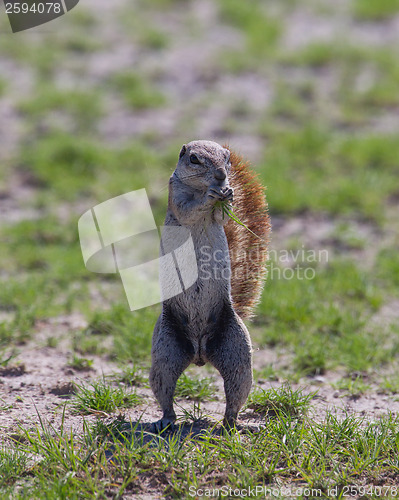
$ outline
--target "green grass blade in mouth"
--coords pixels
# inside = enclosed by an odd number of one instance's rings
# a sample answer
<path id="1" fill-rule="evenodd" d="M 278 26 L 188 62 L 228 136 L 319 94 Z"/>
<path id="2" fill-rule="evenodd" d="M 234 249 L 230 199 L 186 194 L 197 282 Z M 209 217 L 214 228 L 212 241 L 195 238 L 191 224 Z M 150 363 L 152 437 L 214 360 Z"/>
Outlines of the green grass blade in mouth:
<path id="1" fill-rule="evenodd" d="M 212 209 L 213 213 L 217 207 L 222 209 L 222 219 L 226 215 L 229 217 L 238 224 L 242 226 L 246 229 L 257 238 L 261 239 L 262 238 L 255 233 L 244 223 L 237 217 L 233 211 L 232 205 L 226 200 L 218 200 L 215 204 Z"/>

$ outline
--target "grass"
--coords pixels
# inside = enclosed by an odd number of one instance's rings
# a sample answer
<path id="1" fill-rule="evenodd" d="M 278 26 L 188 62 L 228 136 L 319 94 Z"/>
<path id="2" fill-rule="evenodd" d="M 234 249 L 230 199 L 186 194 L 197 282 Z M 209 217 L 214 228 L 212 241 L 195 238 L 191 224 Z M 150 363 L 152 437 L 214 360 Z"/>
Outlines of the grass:
<path id="1" fill-rule="evenodd" d="M 272 363 L 270 363 L 260 369 L 254 369 L 254 378 L 257 383 L 260 383 L 264 381 L 264 380 L 269 381 L 279 381 L 278 372 L 275 367 Z"/>
<path id="2" fill-rule="evenodd" d="M 185 373 L 183 373 L 179 379 L 176 388 L 175 392 L 175 396 L 196 401 L 203 401 L 215 399 L 215 388 L 212 383 L 212 379 L 207 377 L 199 379 L 195 377 L 190 376 Z"/>
<path id="3" fill-rule="evenodd" d="M 385 248 L 380 251 L 377 258 L 376 269 L 379 277 L 391 288 L 392 292 L 396 294 L 397 289 L 399 282 L 399 267 L 397 258 L 395 256 L 395 252 L 393 248 Z"/>
<path id="4" fill-rule="evenodd" d="M 85 279 L 90 279 L 82 265 L 82 260 L 75 225 L 66 223 L 60 224 L 53 216 L 30 220 L 25 220 L 13 225 L 3 226 L 0 231 L 4 247 L 1 266 L 2 272 L 18 274 L 18 278 L 9 280 L 2 286 L 0 292 L 1 310 L 12 313 L 10 321 L 0 324 L 0 336 L 12 337 L 17 341 L 26 340 L 31 334 L 37 320 L 69 312 L 74 308 L 85 310 L 88 305 L 86 296 L 87 290 Z M 72 284 L 80 281 L 79 285 Z"/>
<path id="5" fill-rule="evenodd" d="M 341 248 L 344 248 L 348 250 L 361 250 L 366 248 L 367 242 L 366 236 L 360 235 L 356 228 L 346 222 L 342 222 L 340 225 L 339 223 L 331 235 L 333 239 L 335 244 Z"/>
<path id="6" fill-rule="evenodd" d="M 240 72 L 249 70 L 259 65 L 259 60 L 266 60 L 274 51 L 282 32 L 282 25 L 280 20 L 277 16 L 272 17 L 264 7 L 260 1 L 254 0 L 249 3 L 240 2 L 239 0 L 230 1 L 226 0 L 219 0 L 220 18 L 222 22 L 230 24 L 241 31 L 244 37 L 244 44 L 242 48 L 234 52 L 225 53 L 223 57 L 224 63 L 229 69 L 235 72 Z"/>
<path id="7" fill-rule="evenodd" d="M 134 386 L 139 387 L 148 385 L 148 374 L 143 372 L 142 368 L 137 365 L 125 365 L 127 364 L 121 366 L 121 371 L 110 375 L 110 379 L 119 384 L 121 383 L 130 386 Z"/>
<path id="8" fill-rule="evenodd" d="M 139 74 L 131 71 L 127 71 L 113 75 L 110 81 L 111 86 L 122 96 L 125 102 L 131 109 L 142 110 L 161 107 L 165 104 L 165 96 Z"/>
<path id="9" fill-rule="evenodd" d="M 362 21 L 383 21 L 391 18 L 399 13 L 399 4 L 398 0 L 382 0 L 378 2 L 374 2 L 371 0 L 355 0 L 353 3 L 353 15 L 358 19 Z"/>
<path id="10" fill-rule="evenodd" d="M 32 329 L 38 316 L 37 309 L 36 307 L 26 310 L 19 306 L 15 306 L 16 310 L 14 318 L 8 322 L 2 322 L 0 325 L 0 339 L 1 343 L 9 343 L 12 341 L 13 345 L 17 345 L 25 343 L 31 336 Z"/>
<path id="11" fill-rule="evenodd" d="M 28 459 L 27 455 L 18 451 L 5 448 L 0 449 L 0 468 L 2 472 L 0 480 L 0 488 L 3 488 L 13 483 L 21 477 L 27 468 Z"/>
<path id="12" fill-rule="evenodd" d="M 40 81 L 47 81 L 55 75 L 60 63 L 72 55 L 86 55 L 99 49 L 99 45 L 91 38 L 79 32 L 74 33 L 73 30 L 69 31 L 59 32 L 57 37 L 52 36 L 51 33 L 43 34 L 40 38 L 30 37 L 26 32 L 19 35 L 19 43 L 15 45 L 12 33 L 3 33 L 0 39 L 0 52 L 6 59 L 15 61 L 30 68 L 35 74 Z"/>
<path id="13" fill-rule="evenodd" d="M 1 79 L 0 80 L 0 97 L 6 93 L 7 88 L 7 84 L 5 80 Z"/>
<path id="14" fill-rule="evenodd" d="M 309 125 L 299 130 L 272 131 L 268 135 L 268 146 L 265 152 L 263 161 L 259 167 L 262 178 L 269 189 L 268 196 L 271 214 L 282 214 L 310 211 L 346 215 L 350 214 L 372 220 L 379 224 L 383 224 L 386 199 L 398 192 L 394 180 L 398 171 L 398 166 L 395 160 L 399 147 L 395 137 L 389 134 L 384 135 L 370 134 L 351 136 L 334 133 L 325 128 Z M 268 165 L 274 165 L 271 170 Z"/>
<path id="15" fill-rule="evenodd" d="M 181 497 L 188 492 L 221 487 L 236 489 L 261 487 L 281 491 L 282 485 L 295 476 L 295 490 L 312 487 L 316 496 L 323 496 L 335 490 L 335 496 L 342 495 L 352 487 L 354 491 L 373 483 L 376 477 L 386 478 L 387 493 L 395 494 L 395 483 L 388 480 L 388 471 L 397 467 L 397 436 L 399 425 L 397 418 L 390 414 L 371 424 L 351 415 L 340 419 L 329 413 L 324 420 L 298 419 L 279 413 L 275 418 L 266 420 L 264 428 L 259 432 L 242 435 L 234 432 L 215 437 L 211 429 L 203 434 L 198 442 L 189 438 L 152 441 L 139 445 L 111 434 L 104 442 L 104 428 L 84 425 L 82 437 L 76 437 L 63 425 L 59 431 L 42 420 L 37 431 L 25 431 L 24 442 L 16 445 L 17 449 L 13 454 L 8 450 L 2 453 L 3 498 L 8 498 L 17 483 L 19 499 L 29 491 L 32 498 L 53 498 L 67 494 L 72 497 L 78 494 L 86 498 L 94 498 L 99 495 L 119 495 L 148 487 L 150 479 L 147 470 L 151 467 L 151 478 L 158 478 L 158 485 L 164 496 Z M 22 482 L 19 478 L 28 476 L 30 460 L 36 458 L 34 477 Z"/>
<path id="16" fill-rule="evenodd" d="M 272 388 L 268 390 L 259 389 L 251 394 L 246 406 L 256 412 L 268 417 L 285 416 L 283 417 L 299 418 L 305 416 L 309 408 L 311 399 L 314 397 L 315 393 L 303 394 L 302 389 L 293 390 L 288 384 L 282 386 L 278 389 Z"/>
<path id="17" fill-rule="evenodd" d="M 72 403 L 73 409 L 76 413 L 83 414 L 103 413 L 105 414 L 113 412 L 118 409 L 134 407 L 138 405 L 142 402 L 142 398 L 135 393 L 127 390 L 122 386 L 114 387 L 103 379 L 96 382 L 93 382 L 87 386 L 82 384 L 76 384 L 77 392 Z"/>
<path id="18" fill-rule="evenodd" d="M 336 66 L 338 67 L 349 64 L 357 64 L 374 59 L 368 53 L 359 46 L 348 43 L 342 43 L 342 41 L 335 41 L 335 43 L 319 42 L 311 42 L 303 47 L 289 51 L 284 51 L 279 54 L 279 62 L 285 65 L 304 66 L 308 67 L 314 70 L 320 69 L 327 66 Z"/>
<path id="19" fill-rule="evenodd" d="M 49 81 L 57 72 L 62 64 L 68 65 L 67 59 L 81 56 L 85 57 L 103 47 L 100 40 L 96 35 L 97 23 L 92 13 L 79 6 L 79 9 L 75 9 L 62 18 L 63 22 L 58 24 L 58 29 L 54 30 L 50 29 L 41 31 L 38 36 L 32 35 L 31 30 L 18 33 L 18 44 L 15 43 L 15 35 L 12 33 L 6 16 L 2 16 L 4 20 L 0 25 L 1 32 L 0 43 L 0 54 L 8 60 L 16 62 L 31 69 L 39 80 Z M 77 69 L 72 66 L 72 70 Z"/>
<path id="20" fill-rule="evenodd" d="M 101 316 L 106 323 L 112 324 L 112 336 L 113 344 L 111 351 L 114 358 L 122 362 L 141 361 L 144 359 L 148 359 L 151 348 L 151 335 L 159 312 L 157 307 L 149 308 L 132 312 L 129 311 L 125 303 L 116 303 L 111 307 L 109 311 L 94 314 L 97 322 Z M 98 336 L 95 336 L 95 342 L 98 343 Z M 86 333 L 82 336 L 85 337 Z"/>
<path id="21" fill-rule="evenodd" d="M 118 12 L 119 21 L 126 35 L 131 41 L 139 46 L 143 51 L 153 51 L 157 52 L 167 48 L 170 40 L 163 28 L 147 22 L 144 17 L 158 14 L 161 9 L 169 7 L 169 3 L 174 3 L 167 0 L 155 0 L 150 3 L 141 1 L 139 8 L 133 11 L 129 6 L 123 6 Z"/>
<path id="22" fill-rule="evenodd" d="M 21 271 L 34 274 L 38 270 L 48 270 L 53 277 L 57 274 L 57 266 L 67 267 L 69 272 L 78 277 L 81 266 L 79 243 L 74 220 L 67 221 L 62 224 L 52 215 L 30 220 L 25 220 L 9 226 L 4 226 L 1 233 L 6 246 L 2 262 L 3 268 L 12 271 L 16 270 L 15 265 Z M 62 262 L 57 262 L 57 258 L 62 258 Z"/>
<path id="23" fill-rule="evenodd" d="M 40 78 L 47 78 L 53 74 L 58 56 L 58 62 L 61 55 L 56 46 L 50 47 L 45 43 L 40 46 L 41 50 L 37 50 L 37 45 L 35 42 L 31 43 L 23 36 L 18 44 L 15 44 L 11 34 L 5 33 L 0 39 L 0 53 L 10 60 L 15 60 L 23 64 L 27 64 L 32 67 Z"/>
<path id="24" fill-rule="evenodd" d="M 289 106 L 289 113 L 296 109 L 297 115 L 302 106 L 302 120 L 308 119 L 316 107 L 326 121 L 334 120 L 349 125 L 364 125 L 375 118 L 375 114 L 383 113 L 398 104 L 397 88 L 399 79 L 399 69 L 396 51 L 388 51 L 380 47 L 371 47 L 366 49 L 358 45 L 337 40 L 332 43 L 320 42 L 312 42 L 302 48 L 280 53 L 278 57 L 280 63 L 289 69 L 296 68 L 305 68 L 317 78 L 322 78 L 323 71 L 330 71 L 334 74 L 332 86 L 333 96 L 329 103 L 323 102 L 316 92 L 313 96 L 308 94 L 299 99 L 295 100 L 293 95 L 284 95 L 283 107 Z M 294 89 L 298 92 L 300 84 L 295 82 Z M 307 116 L 303 110 L 306 104 L 309 108 Z M 321 107 L 328 104 L 328 108 Z"/>
<path id="25" fill-rule="evenodd" d="M 384 114 L 394 107 L 398 105 L 398 96 L 396 91 L 399 80 L 399 67 L 396 54 L 382 51 L 376 51 L 372 58 L 362 64 L 349 67 L 343 72 L 339 92 L 344 118 L 350 120 L 350 115 L 354 116 L 361 123 L 366 123 L 374 116 L 379 116 Z M 359 89 L 359 72 L 369 75 L 367 84 Z"/>
<path id="26" fill-rule="evenodd" d="M 247 46 L 248 52 L 254 56 L 262 54 L 262 50 L 266 53 L 269 48 L 277 42 L 281 32 L 281 28 L 278 22 L 267 15 L 266 11 L 262 7 L 262 3 L 256 0 L 249 5 L 237 1 L 229 2 L 224 0 L 220 0 L 220 15 L 223 21 L 226 21 L 239 28 L 247 35 Z"/>
<path id="27" fill-rule="evenodd" d="M 364 378 L 360 375 L 355 375 L 357 376 L 343 378 L 334 384 L 333 387 L 343 392 L 342 396 L 343 395 L 348 395 L 352 397 L 359 397 L 364 394 L 371 389 L 371 385 L 366 382 Z"/>
<path id="28" fill-rule="evenodd" d="M 300 344 L 296 350 L 294 360 L 294 368 L 297 373 L 308 376 L 311 375 L 317 375 L 324 374 L 327 369 L 327 363 L 328 357 L 321 343 L 315 342 L 313 338 Z"/>
<path id="29" fill-rule="evenodd" d="M 35 126 L 42 127 L 51 124 L 51 118 L 56 120 L 58 113 L 58 124 L 60 121 L 59 116 L 62 115 L 63 119 L 73 123 L 77 131 L 86 130 L 95 126 L 102 114 L 101 96 L 92 89 L 90 91 L 74 90 L 62 90 L 54 86 L 42 83 L 31 98 L 22 100 L 18 106 L 19 111 L 25 115 L 30 120 L 34 120 Z"/>
<path id="30" fill-rule="evenodd" d="M 82 139 L 77 142 L 72 135 L 59 131 L 47 135 L 32 144 L 28 144 L 21 152 L 19 163 L 22 169 L 26 168 L 31 170 L 36 182 L 44 188 L 52 187 L 58 194 L 75 198 L 90 190 L 93 180 L 103 165 L 109 164 L 110 160 L 109 155 L 105 149 L 100 147 L 93 141 Z"/>
<path id="31" fill-rule="evenodd" d="M 367 272 L 359 270 L 354 262 L 335 259 L 325 267 L 315 268 L 313 279 L 305 279 L 299 272 L 312 264 L 304 262 L 294 264 L 299 267 L 298 271 L 292 270 L 284 279 L 284 274 L 276 273 L 280 268 L 273 267 L 269 273 L 269 283 L 260 305 L 258 322 L 266 327 L 256 330 L 256 337 L 260 342 L 270 345 L 292 346 L 296 356 L 295 361 L 296 369 L 308 373 L 322 373 L 327 369 L 343 365 L 350 371 L 363 370 L 386 363 L 393 359 L 398 346 L 395 340 L 393 345 L 389 340 L 390 334 L 383 335 L 378 326 L 374 326 L 375 332 L 366 328 L 369 318 L 381 305 L 380 285 L 376 279 L 372 280 Z"/>
<path id="32" fill-rule="evenodd" d="M 286 121 L 301 123 L 309 115 L 308 104 L 309 100 L 312 106 L 313 104 L 313 98 L 312 98 L 314 91 L 310 82 L 308 84 L 304 84 L 300 90 L 297 85 L 293 90 L 289 85 L 284 82 L 276 83 L 275 96 L 270 106 L 269 111 L 270 115 L 275 119 Z M 307 100 L 306 96 L 310 97 Z"/>
<path id="33" fill-rule="evenodd" d="M 134 362 L 148 360 L 151 349 L 151 338 L 153 329 L 159 313 L 157 306 L 132 312 L 128 309 L 126 301 L 116 300 L 112 295 L 109 299 L 110 307 L 108 311 L 94 312 L 94 321 L 89 321 L 88 327 L 75 333 L 72 343 L 74 350 L 82 355 L 91 354 L 103 355 L 107 354 L 108 358 L 122 362 Z M 110 331 L 107 326 L 104 330 L 93 330 L 93 325 L 109 325 Z M 123 293 L 122 287 L 119 293 Z M 88 313 L 89 319 L 92 313 Z"/>
<path id="34" fill-rule="evenodd" d="M 71 359 L 68 363 L 68 366 L 78 371 L 90 371 L 92 368 L 93 362 L 94 361 L 87 358 L 82 357 L 78 356 L 75 354 L 73 354 Z"/>
<path id="35" fill-rule="evenodd" d="M 12 162 L 12 168 L 28 175 L 31 183 L 39 189 L 38 204 L 42 206 L 57 205 L 64 201 L 72 201 L 90 197 L 93 205 L 122 193 L 146 187 L 149 193 L 159 191 L 167 185 L 167 176 L 163 171 L 164 166 L 159 154 L 141 142 L 133 142 L 126 146 L 117 150 L 103 145 L 89 136 L 85 135 L 76 140 L 74 136 L 65 131 L 53 129 L 49 133 L 26 142 Z M 162 194 L 158 194 L 157 199 L 153 204 L 153 208 L 155 215 L 160 208 L 156 202 L 162 199 Z M 149 181 L 152 174 L 158 170 L 159 175 L 151 185 Z M 93 206 L 88 204 L 87 208 Z"/>
<path id="36" fill-rule="evenodd" d="M 390 376 L 386 376 L 380 384 L 380 388 L 384 393 L 391 394 L 398 394 L 399 392 L 399 376 L 396 374 L 391 374 Z"/>

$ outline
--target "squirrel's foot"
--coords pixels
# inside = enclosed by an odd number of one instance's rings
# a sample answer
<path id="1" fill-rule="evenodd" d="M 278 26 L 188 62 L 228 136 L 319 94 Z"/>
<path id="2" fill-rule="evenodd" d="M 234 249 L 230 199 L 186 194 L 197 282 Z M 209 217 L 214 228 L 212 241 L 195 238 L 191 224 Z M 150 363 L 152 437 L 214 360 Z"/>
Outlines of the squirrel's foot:
<path id="1" fill-rule="evenodd" d="M 237 419 L 232 417 L 228 418 L 226 416 L 224 417 L 222 425 L 223 425 L 223 429 L 229 433 L 233 432 L 234 430 L 238 430 L 239 428 L 239 426 L 237 424 Z"/>
<path id="2" fill-rule="evenodd" d="M 149 432 L 156 434 L 159 434 L 163 432 L 167 429 L 169 431 L 173 431 L 175 427 L 174 422 L 172 419 L 163 417 L 163 418 L 157 421 L 152 423 L 150 427 Z"/>

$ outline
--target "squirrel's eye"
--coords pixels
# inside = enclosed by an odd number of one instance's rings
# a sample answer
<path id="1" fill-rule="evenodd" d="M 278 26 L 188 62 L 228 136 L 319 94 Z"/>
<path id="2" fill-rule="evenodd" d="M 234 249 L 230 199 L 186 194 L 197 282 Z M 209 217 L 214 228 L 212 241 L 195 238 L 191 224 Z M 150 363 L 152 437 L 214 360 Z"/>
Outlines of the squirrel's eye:
<path id="1" fill-rule="evenodd" d="M 194 164 L 199 164 L 201 163 L 197 156 L 195 154 L 191 154 L 190 157 L 190 162 Z"/>

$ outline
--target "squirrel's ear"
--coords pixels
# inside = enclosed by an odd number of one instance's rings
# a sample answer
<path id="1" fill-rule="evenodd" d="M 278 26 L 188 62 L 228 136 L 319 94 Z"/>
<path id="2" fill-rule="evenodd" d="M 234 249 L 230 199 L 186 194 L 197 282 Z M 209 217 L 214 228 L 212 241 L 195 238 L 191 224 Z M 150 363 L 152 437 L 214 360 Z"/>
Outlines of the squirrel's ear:
<path id="1" fill-rule="evenodd" d="M 182 157 L 186 152 L 187 148 L 185 144 L 182 147 L 182 148 L 179 155 L 179 159 L 183 158 Z"/>

